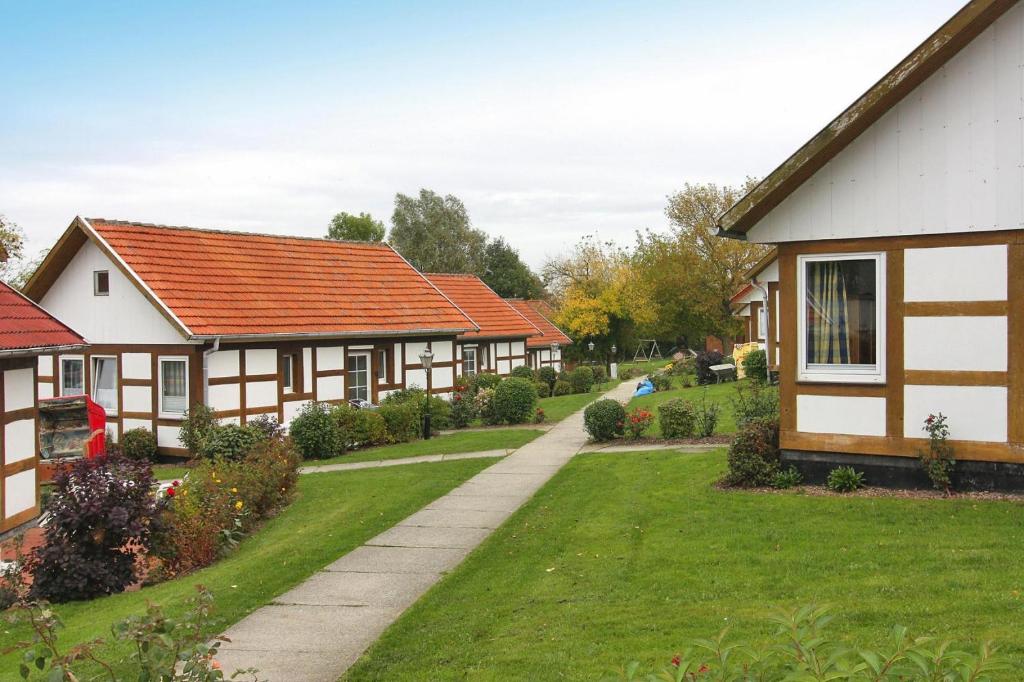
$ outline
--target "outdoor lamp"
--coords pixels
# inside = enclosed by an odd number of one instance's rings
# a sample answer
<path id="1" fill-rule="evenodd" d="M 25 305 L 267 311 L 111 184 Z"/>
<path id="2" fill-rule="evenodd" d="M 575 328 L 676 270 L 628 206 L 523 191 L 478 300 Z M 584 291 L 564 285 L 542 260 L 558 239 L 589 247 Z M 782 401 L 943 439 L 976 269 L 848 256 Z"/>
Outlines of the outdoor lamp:
<path id="1" fill-rule="evenodd" d="M 595 347 L 594 341 L 593 343 L 592 341 L 588 343 L 588 349 L 591 353 L 594 351 Z"/>
<path id="2" fill-rule="evenodd" d="M 617 350 L 617 347 L 614 343 L 611 347 L 611 352 L 613 356 L 616 354 Z"/>
<path id="3" fill-rule="evenodd" d="M 433 354 L 429 348 L 425 348 L 418 356 L 427 375 L 426 382 L 427 386 L 425 394 L 425 404 L 423 420 L 423 439 L 430 439 L 431 435 L 431 423 L 430 404 L 429 400 L 430 396 L 430 373 L 432 364 Z"/>

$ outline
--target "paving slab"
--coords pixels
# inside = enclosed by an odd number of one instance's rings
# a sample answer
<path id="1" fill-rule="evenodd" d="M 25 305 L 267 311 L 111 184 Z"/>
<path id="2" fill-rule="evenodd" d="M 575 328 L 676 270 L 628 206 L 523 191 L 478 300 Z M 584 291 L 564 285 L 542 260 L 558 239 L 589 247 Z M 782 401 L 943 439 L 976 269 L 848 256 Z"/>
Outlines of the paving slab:
<path id="1" fill-rule="evenodd" d="M 429 508 L 425 508 L 414 514 L 398 524 L 400 526 L 446 527 L 494 529 L 501 525 L 511 513 L 510 511 L 453 510 Z"/>
<path id="2" fill-rule="evenodd" d="M 307 474 L 354 470 L 393 466 L 403 466 L 408 464 L 437 462 L 479 458 L 502 458 L 509 454 L 512 450 L 499 449 L 501 450 L 489 450 L 477 452 L 414 456 L 402 458 L 379 460 L 372 460 L 357 462 L 342 462 L 324 465 L 313 465 L 300 467 L 299 474 Z"/>
<path id="3" fill-rule="evenodd" d="M 547 433 L 511 454 L 469 453 L 443 456 L 433 455 L 378 462 L 343 463 L 306 468 L 306 472 L 331 471 L 488 456 L 506 457 L 445 495 L 336 561 L 236 624 L 225 633 L 232 641 L 222 647 L 218 659 L 225 671 L 256 667 L 261 679 L 295 682 L 335 682 L 402 612 L 459 563 L 575 455 L 586 442 L 581 411 L 550 427 Z M 618 400 L 629 396 L 632 387 L 624 384 L 606 394 Z"/>

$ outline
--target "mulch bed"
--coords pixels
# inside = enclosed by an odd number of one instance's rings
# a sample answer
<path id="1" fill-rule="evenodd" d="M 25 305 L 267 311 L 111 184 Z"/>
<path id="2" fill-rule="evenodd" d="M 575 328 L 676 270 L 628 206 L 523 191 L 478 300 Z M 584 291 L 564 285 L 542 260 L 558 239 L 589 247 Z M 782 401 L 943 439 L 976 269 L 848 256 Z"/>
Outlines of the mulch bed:
<path id="1" fill-rule="evenodd" d="M 661 446 L 668 445 L 729 445 L 732 441 L 732 436 L 720 435 L 715 435 L 707 438 L 697 438 L 681 439 L 683 438 L 670 439 L 654 438 L 648 437 L 637 439 L 620 439 L 615 441 L 615 445 Z"/>
<path id="2" fill-rule="evenodd" d="M 849 497 L 874 498 L 966 500 L 975 501 L 1008 501 L 1024 503 L 1024 493 L 983 491 L 954 492 L 948 495 L 942 491 L 919 489 L 899 489 L 868 486 L 852 492 L 842 493 L 833 491 L 824 485 L 801 485 L 786 489 L 767 487 L 739 488 L 718 483 L 714 486 L 725 491 L 750 492 L 773 494 L 799 494 L 818 497 Z"/>

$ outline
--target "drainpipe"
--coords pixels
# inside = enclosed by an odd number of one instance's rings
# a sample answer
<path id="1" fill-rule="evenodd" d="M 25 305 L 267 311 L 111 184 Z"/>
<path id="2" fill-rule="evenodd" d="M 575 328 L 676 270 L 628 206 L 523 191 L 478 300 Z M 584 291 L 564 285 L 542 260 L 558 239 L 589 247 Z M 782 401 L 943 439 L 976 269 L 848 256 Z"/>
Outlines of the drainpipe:
<path id="1" fill-rule="evenodd" d="M 202 359 L 203 381 L 203 404 L 208 407 L 209 403 L 209 397 L 208 393 L 209 389 L 208 376 L 208 359 L 211 355 L 219 350 L 220 342 L 220 336 L 214 338 L 211 348 L 203 351 Z"/>
<path id="2" fill-rule="evenodd" d="M 766 362 L 766 385 L 771 385 L 770 359 L 768 357 L 769 340 L 771 333 L 771 322 L 769 310 L 769 295 L 768 288 L 761 285 L 754 277 L 750 283 L 761 292 L 765 323 L 766 327 L 765 332 L 765 350 Z"/>

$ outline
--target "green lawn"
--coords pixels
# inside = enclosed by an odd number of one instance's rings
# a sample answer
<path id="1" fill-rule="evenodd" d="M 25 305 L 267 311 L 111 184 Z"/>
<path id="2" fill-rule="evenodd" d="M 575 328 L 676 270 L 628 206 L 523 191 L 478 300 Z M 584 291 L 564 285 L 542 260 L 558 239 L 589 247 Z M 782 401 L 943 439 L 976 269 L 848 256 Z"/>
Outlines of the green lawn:
<path id="1" fill-rule="evenodd" d="M 137 591 L 86 602 L 73 603 L 56 607 L 67 628 L 59 635 L 64 647 L 95 637 L 110 637 L 110 624 L 129 615 L 144 613 L 147 600 L 166 606 L 169 613 L 179 612 L 183 602 L 194 595 L 194 585 L 203 584 L 214 593 L 218 632 L 317 571 L 492 464 L 490 460 L 478 459 L 342 472 L 305 475 L 299 478 L 297 499 L 286 510 L 241 544 L 237 551 L 219 563 L 188 576 Z M 0 680 L 17 679 L 18 655 L 0 656 Z M 24 629 L 1 632 L 0 646 L 29 637 Z"/>
<path id="2" fill-rule="evenodd" d="M 543 431 L 535 429 L 524 429 L 497 428 L 486 430 L 462 431 L 445 435 L 435 436 L 428 440 L 419 440 L 387 446 L 356 450 L 337 457 L 323 460 L 311 460 L 304 463 L 311 465 L 384 460 L 425 455 L 463 453 L 502 449 L 516 449 L 542 435 Z"/>
<path id="3" fill-rule="evenodd" d="M 693 386 L 689 388 L 676 388 L 666 391 L 659 391 L 646 396 L 635 397 L 630 400 L 627 409 L 643 407 L 653 411 L 656 420 L 646 435 L 657 437 L 661 436 L 657 418 L 657 405 L 674 398 L 683 398 L 699 406 L 702 399 L 719 404 L 721 408 L 716 434 L 725 435 L 734 433 L 736 429 L 732 401 L 737 395 L 737 388 L 749 386 L 747 379 L 736 382 L 729 382 L 705 386 Z M 674 386 L 680 386 L 680 377 L 673 377 Z"/>
<path id="4" fill-rule="evenodd" d="M 658 453 L 578 456 L 462 564 L 391 627 L 348 675 L 349 680 L 415 680 L 598 679 L 634 659 L 648 669 L 662 667 L 693 638 L 714 636 L 727 624 L 738 637 L 759 639 L 772 633 L 763 616 L 773 607 L 829 603 L 837 616 L 829 631 L 858 645 L 884 645 L 892 624 L 908 625 L 913 633 L 973 642 L 991 638 L 1024 667 L 1024 505 L 1008 502 L 826 497 L 722 491 L 711 486 L 725 471 L 724 453 L 699 454 Z"/>
<path id="5" fill-rule="evenodd" d="M 581 409 L 598 398 L 601 392 L 607 391 L 620 384 L 621 380 L 608 380 L 599 386 L 595 386 L 593 392 L 543 398 L 538 401 L 538 406 L 544 409 L 547 422 L 558 422 Z"/>
<path id="6" fill-rule="evenodd" d="M 623 362 L 619 364 L 618 370 L 620 374 L 626 370 L 636 368 L 648 373 L 650 373 L 664 368 L 668 365 L 672 363 L 671 359 L 666 357 L 662 359 L 656 359 L 648 361 L 632 362 Z"/>

